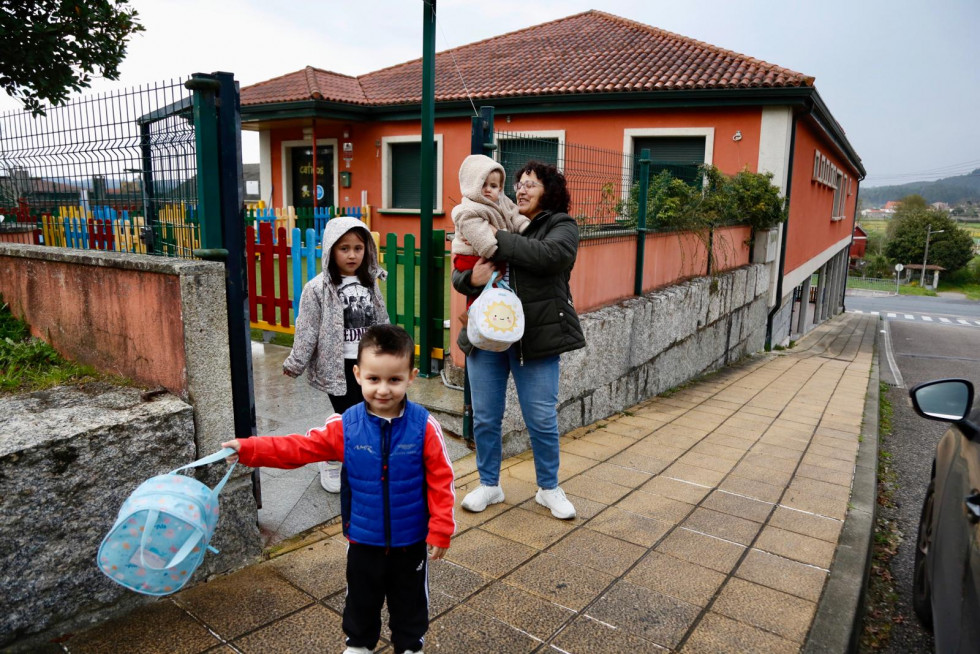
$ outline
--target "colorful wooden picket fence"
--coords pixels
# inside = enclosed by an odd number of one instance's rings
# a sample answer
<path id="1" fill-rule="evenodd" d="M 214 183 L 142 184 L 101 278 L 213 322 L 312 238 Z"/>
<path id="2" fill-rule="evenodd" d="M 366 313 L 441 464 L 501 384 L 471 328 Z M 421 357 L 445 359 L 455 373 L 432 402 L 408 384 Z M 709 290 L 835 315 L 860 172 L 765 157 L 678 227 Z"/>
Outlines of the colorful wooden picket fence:
<path id="1" fill-rule="evenodd" d="M 346 216 L 358 218 L 370 227 L 371 223 L 371 210 L 369 206 L 337 207 L 333 206 L 313 208 L 296 208 L 292 206 L 275 208 L 261 206 L 245 210 L 245 225 L 251 225 L 257 229 L 260 223 L 267 222 L 273 224 L 273 238 L 278 239 L 279 228 L 285 228 L 287 244 L 291 246 L 294 230 L 299 229 L 301 233 L 305 235 L 307 229 L 313 229 L 316 236 L 316 246 L 322 242 L 322 234 L 327 222 L 331 219 L 338 216 Z"/>
<path id="2" fill-rule="evenodd" d="M 304 285 L 319 273 L 317 264 L 321 255 L 315 228 L 311 227 L 304 232 L 296 227 L 289 234 L 283 226 L 273 230 L 273 221 L 260 221 L 257 230 L 252 224 L 246 227 L 246 259 L 255 264 L 246 266 L 248 275 L 250 323 L 253 329 L 291 334 L 295 333 L 295 317 L 299 315 L 299 306 Z M 382 244 L 379 233 L 372 232 L 379 249 L 380 263 L 389 274 L 383 288 L 390 322 L 403 326 L 411 333 L 416 333 L 421 326 L 415 309 L 420 289 L 416 288 L 416 273 L 422 262 L 413 235 L 406 235 L 400 247 L 397 234 L 388 234 Z M 446 269 L 445 233 L 439 229 L 433 236 L 433 260 L 436 272 L 438 291 L 428 299 L 438 317 L 433 319 L 436 334 L 442 334 L 445 308 L 444 288 Z M 444 345 L 432 346 L 432 358 L 443 359 Z"/>

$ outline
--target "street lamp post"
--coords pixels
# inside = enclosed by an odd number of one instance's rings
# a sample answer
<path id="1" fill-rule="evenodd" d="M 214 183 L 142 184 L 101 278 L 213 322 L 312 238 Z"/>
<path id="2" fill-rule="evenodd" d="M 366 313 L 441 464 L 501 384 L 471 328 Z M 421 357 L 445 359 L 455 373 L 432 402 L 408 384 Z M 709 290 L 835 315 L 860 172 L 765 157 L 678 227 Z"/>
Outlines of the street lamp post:
<path id="1" fill-rule="evenodd" d="M 931 233 L 931 223 L 927 227 L 927 238 L 926 236 L 924 255 L 923 264 L 920 277 L 920 287 L 925 287 L 925 276 L 927 261 L 930 237 L 932 233 L 940 234 L 944 232 L 944 230 L 939 230 Z"/>

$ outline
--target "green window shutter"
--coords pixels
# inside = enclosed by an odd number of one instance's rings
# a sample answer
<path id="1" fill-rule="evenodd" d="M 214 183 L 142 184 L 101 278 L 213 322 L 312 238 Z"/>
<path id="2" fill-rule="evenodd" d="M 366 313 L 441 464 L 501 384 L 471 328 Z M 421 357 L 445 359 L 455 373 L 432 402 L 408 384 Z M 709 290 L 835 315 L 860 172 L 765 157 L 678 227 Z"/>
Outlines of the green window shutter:
<path id="1" fill-rule="evenodd" d="M 640 152 L 644 149 L 649 149 L 651 157 L 650 176 L 655 176 L 664 170 L 670 171 L 672 176 L 699 187 L 703 181 L 698 167 L 704 163 L 705 137 L 697 137 L 646 137 L 634 139 L 633 153 L 634 165 L 634 182 L 638 173 Z"/>
<path id="2" fill-rule="evenodd" d="M 421 187 L 421 142 L 410 142 L 408 143 L 396 143 L 390 144 L 391 161 L 391 208 L 414 209 L 420 209 L 421 205 L 420 191 Z M 433 210 L 437 208 L 436 185 L 436 176 L 433 175 Z M 438 157 L 438 151 L 434 142 L 433 144 Z"/>
<path id="3" fill-rule="evenodd" d="M 528 161 L 533 160 L 558 166 L 558 158 L 559 142 L 557 138 L 507 138 L 498 140 L 498 160 L 505 169 L 506 177 L 504 187 L 506 195 L 513 200 L 515 196 L 512 188 L 516 171 L 525 165 Z"/>

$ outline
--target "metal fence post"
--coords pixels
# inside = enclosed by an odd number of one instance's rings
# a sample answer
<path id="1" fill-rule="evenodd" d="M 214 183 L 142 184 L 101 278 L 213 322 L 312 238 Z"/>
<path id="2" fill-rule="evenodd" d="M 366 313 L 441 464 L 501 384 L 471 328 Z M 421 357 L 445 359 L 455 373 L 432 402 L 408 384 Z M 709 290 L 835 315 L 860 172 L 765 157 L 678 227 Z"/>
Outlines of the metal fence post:
<path id="1" fill-rule="evenodd" d="M 184 84 L 187 89 L 193 91 L 193 109 L 198 166 L 197 175 L 198 216 L 201 227 L 201 248 L 207 250 L 222 248 L 222 227 L 220 217 L 221 192 L 219 179 L 218 122 L 216 96 L 221 86 L 220 82 L 211 75 L 196 73 Z"/>
<path id="2" fill-rule="evenodd" d="M 424 0 L 423 5 L 423 52 L 422 75 L 421 130 L 420 246 L 421 261 L 420 282 L 421 287 L 419 344 L 420 348 L 419 368 L 421 377 L 429 377 L 439 372 L 434 368 L 430 350 L 434 340 L 431 327 L 433 312 L 430 300 L 434 277 L 430 257 L 432 247 L 433 217 L 433 181 L 435 173 L 434 142 L 435 51 L 436 0 Z"/>
<path id="3" fill-rule="evenodd" d="M 634 289 L 634 295 L 640 296 L 643 292 L 643 276 L 645 249 L 647 206 L 649 190 L 650 149 L 641 149 L 639 164 L 640 166 L 637 217 L 637 234 L 636 263 Z"/>

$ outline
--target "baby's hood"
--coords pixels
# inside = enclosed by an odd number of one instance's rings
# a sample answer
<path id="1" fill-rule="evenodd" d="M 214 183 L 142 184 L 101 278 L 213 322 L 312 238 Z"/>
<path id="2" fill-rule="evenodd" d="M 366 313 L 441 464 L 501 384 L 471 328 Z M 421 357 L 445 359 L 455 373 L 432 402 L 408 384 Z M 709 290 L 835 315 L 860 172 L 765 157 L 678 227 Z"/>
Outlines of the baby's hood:
<path id="1" fill-rule="evenodd" d="M 482 155 L 468 155 L 460 166 L 459 173 L 460 191 L 465 198 L 484 204 L 493 204 L 482 195 L 483 186 L 490 172 L 494 170 L 499 170 L 504 184 L 506 180 L 506 175 L 503 166 L 489 157 Z"/>
<path id="2" fill-rule="evenodd" d="M 373 236 L 365 223 L 357 218 L 345 216 L 339 216 L 328 220 L 323 232 L 322 243 L 322 251 L 323 269 L 325 273 L 333 246 L 345 233 L 352 229 L 362 229 L 366 237 L 367 245 L 365 256 L 369 256 L 369 270 L 373 278 L 383 279 L 387 278 L 387 272 L 380 267 L 377 249 Z"/>

